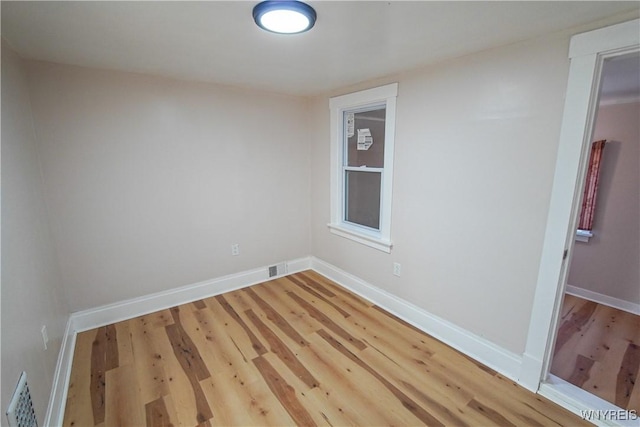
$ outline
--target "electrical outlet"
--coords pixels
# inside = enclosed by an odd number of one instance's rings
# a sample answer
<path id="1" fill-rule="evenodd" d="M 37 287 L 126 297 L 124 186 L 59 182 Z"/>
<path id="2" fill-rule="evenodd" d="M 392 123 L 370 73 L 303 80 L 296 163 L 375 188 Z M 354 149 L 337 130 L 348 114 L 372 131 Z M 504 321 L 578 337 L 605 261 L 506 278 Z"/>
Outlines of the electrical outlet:
<path id="1" fill-rule="evenodd" d="M 232 256 L 237 256 L 240 254 L 239 245 L 240 244 L 232 244 L 231 247 L 231 252 Z"/>
<path id="2" fill-rule="evenodd" d="M 396 262 L 394 262 L 393 265 L 393 275 L 398 276 L 398 277 L 401 276 L 401 264 Z"/>
<path id="3" fill-rule="evenodd" d="M 41 331 L 43 342 L 44 350 L 47 350 L 48 346 L 48 340 L 49 342 L 47 329 L 46 325 L 43 325 L 41 329 Z"/>

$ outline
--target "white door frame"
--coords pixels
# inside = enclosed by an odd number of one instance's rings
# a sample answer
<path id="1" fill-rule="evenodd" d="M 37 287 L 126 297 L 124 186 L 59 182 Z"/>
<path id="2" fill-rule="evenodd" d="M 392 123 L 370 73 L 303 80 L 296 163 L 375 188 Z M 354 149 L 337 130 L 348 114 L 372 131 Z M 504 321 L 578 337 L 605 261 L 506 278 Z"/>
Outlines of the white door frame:
<path id="1" fill-rule="evenodd" d="M 537 391 L 548 376 L 560 309 L 565 288 L 569 265 L 574 244 L 578 212 L 581 201 L 599 92 L 602 64 L 605 59 L 639 50 L 640 41 L 640 19 L 627 22 L 572 36 L 568 55 L 571 61 L 554 179 L 535 296 L 519 382 L 530 390 Z"/>

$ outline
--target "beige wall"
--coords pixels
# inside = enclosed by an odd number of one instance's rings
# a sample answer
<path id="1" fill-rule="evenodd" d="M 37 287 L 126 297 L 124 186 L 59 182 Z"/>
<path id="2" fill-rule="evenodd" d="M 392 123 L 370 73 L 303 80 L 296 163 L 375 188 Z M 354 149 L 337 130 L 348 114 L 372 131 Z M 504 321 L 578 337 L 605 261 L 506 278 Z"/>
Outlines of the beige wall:
<path id="1" fill-rule="evenodd" d="M 26 77 L 22 61 L 3 40 L 2 45 L 2 173 L 2 243 L 1 363 L 2 390 L 1 394 L 2 426 L 6 423 L 5 411 L 21 372 L 26 370 L 38 420 L 42 423 L 48 402 L 55 366 L 68 314 L 61 278 L 53 245 L 43 195 L 42 177 L 39 164 Z M 41 330 L 42 325 L 47 325 L 50 340 L 48 350 L 44 351 Z"/>
<path id="2" fill-rule="evenodd" d="M 329 221 L 329 134 L 328 97 L 317 99 L 313 107 L 315 133 L 312 150 L 312 208 L 313 254 L 393 294 L 518 354 L 524 350 L 536 283 L 552 184 L 569 64 L 567 57 L 569 35 L 558 35 L 476 54 L 384 81 L 398 81 L 392 229 L 393 251 L 387 254 L 331 234 L 326 225 Z M 392 276 L 392 262 L 402 263 L 402 278 Z"/>
<path id="3" fill-rule="evenodd" d="M 640 102 L 605 106 L 599 107 L 593 140 L 605 139 L 609 141 L 605 147 L 599 183 L 599 189 L 594 222 L 594 236 L 588 243 L 576 242 L 568 280 L 570 285 L 640 305 L 640 127 L 638 123 L 640 116 Z"/>
<path id="4" fill-rule="evenodd" d="M 308 255 L 310 246 L 308 113 L 303 99 L 127 73 L 96 70 L 31 61 L 28 65 L 33 110 L 54 237 L 71 311 L 86 309 Z M 240 256 L 231 256 L 231 244 L 240 244 Z"/>

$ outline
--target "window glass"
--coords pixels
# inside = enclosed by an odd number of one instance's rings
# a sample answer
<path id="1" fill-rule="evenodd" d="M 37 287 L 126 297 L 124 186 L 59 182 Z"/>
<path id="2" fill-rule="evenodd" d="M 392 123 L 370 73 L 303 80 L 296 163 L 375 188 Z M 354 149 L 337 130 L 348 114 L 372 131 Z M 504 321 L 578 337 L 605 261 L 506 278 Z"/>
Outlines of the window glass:
<path id="1" fill-rule="evenodd" d="M 345 112 L 345 123 L 347 127 L 345 134 L 347 137 L 346 152 L 346 165 L 356 167 L 364 166 L 369 167 L 380 168 L 384 167 L 385 125 L 386 108 L 383 106 L 371 110 L 355 112 Z"/>
<path id="2" fill-rule="evenodd" d="M 375 229 L 379 229 L 380 223 L 380 201 L 381 179 L 381 173 L 373 172 L 346 171 L 345 216 L 346 221 Z"/>

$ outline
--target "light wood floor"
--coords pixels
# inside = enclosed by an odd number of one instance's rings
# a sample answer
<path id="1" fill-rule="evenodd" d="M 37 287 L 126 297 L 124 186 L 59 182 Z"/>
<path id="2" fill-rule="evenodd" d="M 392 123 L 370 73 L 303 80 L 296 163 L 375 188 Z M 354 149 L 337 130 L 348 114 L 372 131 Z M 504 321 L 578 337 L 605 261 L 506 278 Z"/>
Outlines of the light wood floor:
<path id="1" fill-rule="evenodd" d="M 561 311 L 561 319 L 551 369 L 551 373 L 624 409 L 640 411 L 640 317 L 632 314 L 566 294 Z"/>
<path id="2" fill-rule="evenodd" d="M 315 425 L 338 426 L 411 425 L 458 426 L 589 425 L 558 406 L 526 390 L 311 271 L 307 271 L 247 288 L 78 334 L 64 422 L 64 426 L 212 426 Z"/>

